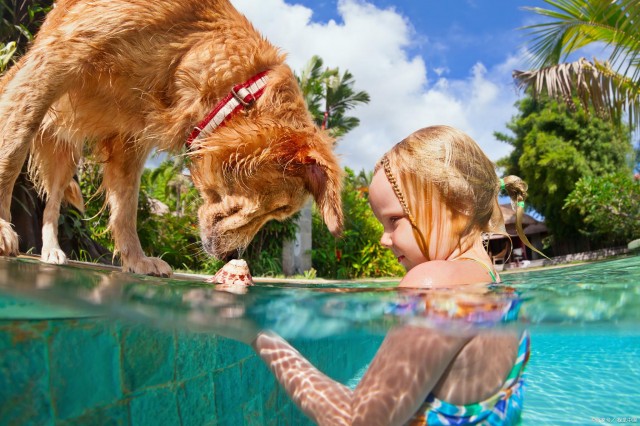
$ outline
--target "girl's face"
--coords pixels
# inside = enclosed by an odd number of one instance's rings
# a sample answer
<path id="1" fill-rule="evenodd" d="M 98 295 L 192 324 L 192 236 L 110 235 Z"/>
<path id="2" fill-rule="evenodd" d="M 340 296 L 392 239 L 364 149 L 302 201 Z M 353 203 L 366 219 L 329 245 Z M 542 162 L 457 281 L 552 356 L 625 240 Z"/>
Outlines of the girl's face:
<path id="1" fill-rule="evenodd" d="M 383 246 L 390 249 L 407 271 L 419 264 L 428 261 L 422 253 L 416 241 L 411 224 L 382 168 L 375 173 L 369 188 L 369 201 L 374 214 L 383 226 L 383 233 L 380 242 Z"/>

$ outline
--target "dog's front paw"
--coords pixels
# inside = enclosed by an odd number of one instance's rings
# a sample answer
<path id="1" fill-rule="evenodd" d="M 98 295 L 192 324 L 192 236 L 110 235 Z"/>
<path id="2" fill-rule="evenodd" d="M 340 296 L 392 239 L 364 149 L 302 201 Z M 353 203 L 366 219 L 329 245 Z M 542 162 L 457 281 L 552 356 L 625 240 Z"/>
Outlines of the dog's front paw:
<path id="1" fill-rule="evenodd" d="M 0 218 L 0 256 L 16 256 L 18 253 L 18 235 L 13 229 L 10 223 Z"/>
<path id="2" fill-rule="evenodd" d="M 159 258 L 151 257 L 143 257 L 132 261 L 123 263 L 123 271 L 161 277 L 169 277 L 172 273 L 171 267 L 166 262 Z"/>
<path id="3" fill-rule="evenodd" d="M 41 256 L 41 261 L 46 263 L 55 264 L 59 264 L 59 265 L 67 263 L 67 259 L 66 255 L 62 250 L 58 248 L 54 248 L 48 249 L 43 248 Z"/>

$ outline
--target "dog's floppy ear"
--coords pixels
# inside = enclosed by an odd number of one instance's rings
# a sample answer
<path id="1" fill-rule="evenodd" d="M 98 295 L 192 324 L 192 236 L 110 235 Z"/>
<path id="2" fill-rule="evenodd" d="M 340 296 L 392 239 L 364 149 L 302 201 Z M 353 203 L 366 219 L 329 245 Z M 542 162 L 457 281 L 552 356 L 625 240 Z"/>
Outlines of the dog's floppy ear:
<path id="1" fill-rule="evenodd" d="M 342 172 L 337 166 L 337 162 L 333 156 L 333 154 L 329 154 L 330 158 L 324 158 L 320 152 L 315 150 L 310 150 L 302 159 L 302 164 L 304 168 L 304 176 L 307 188 L 313 196 L 318 207 L 329 230 L 334 236 L 338 236 L 342 233 L 343 225 L 343 219 L 341 195 L 342 183 Z"/>

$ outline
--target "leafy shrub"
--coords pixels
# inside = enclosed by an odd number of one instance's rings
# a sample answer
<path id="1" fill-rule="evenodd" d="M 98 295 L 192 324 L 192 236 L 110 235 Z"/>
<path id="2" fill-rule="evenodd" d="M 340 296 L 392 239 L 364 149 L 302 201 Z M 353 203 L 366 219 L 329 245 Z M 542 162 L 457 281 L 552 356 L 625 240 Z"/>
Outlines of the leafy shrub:
<path id="1" fill-rule="evenodd" d="M 575 188 L 566 198 L 564 208 L 576 211 L 583 217 L 584 225 L 581 231 L 589 236 L 602 238 L 611 244 L 625 244 L 629 241 L 640 237 L 640 181 L 634 179 L 631 173 L 612 173 L 602 176 L 590 176 L 582 177 L 576 184 Z"/>
<path id="2" fill-rule="evenodd" d="M 315 268 L 320 276 L 340 279 L 367 278 L 391 276 L 401 276 L 405 272 L 391 251 L 381 246 L 379 240 L 382 233 L 382 226 L 375 217 L 368 203 L 367 183 L 361 181 L 362 173 L 357 177 L 350 168 L 345 168 L 346 174 L 344 186 L 342 193 L 343 209 L 345 216 L 345 227 L 342 238 L 336 239 L 330 234 L 323 222 L 320 213 L 314 209 L 312 230 L 313 234 L 312 249 L 312 260 Z"/>

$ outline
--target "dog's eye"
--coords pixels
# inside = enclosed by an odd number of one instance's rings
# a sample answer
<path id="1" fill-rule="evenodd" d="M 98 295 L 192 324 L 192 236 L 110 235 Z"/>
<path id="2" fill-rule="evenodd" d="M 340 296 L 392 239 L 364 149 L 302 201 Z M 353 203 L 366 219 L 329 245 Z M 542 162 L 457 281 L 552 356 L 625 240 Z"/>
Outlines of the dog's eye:
<path id="1" fill-rule="evenodd" d="M 205 196 L 212 202 L 216 203 L 221 201 L 221 197 L 217 191 L 210 189 L 206 189 L 204 192 Z"/>

